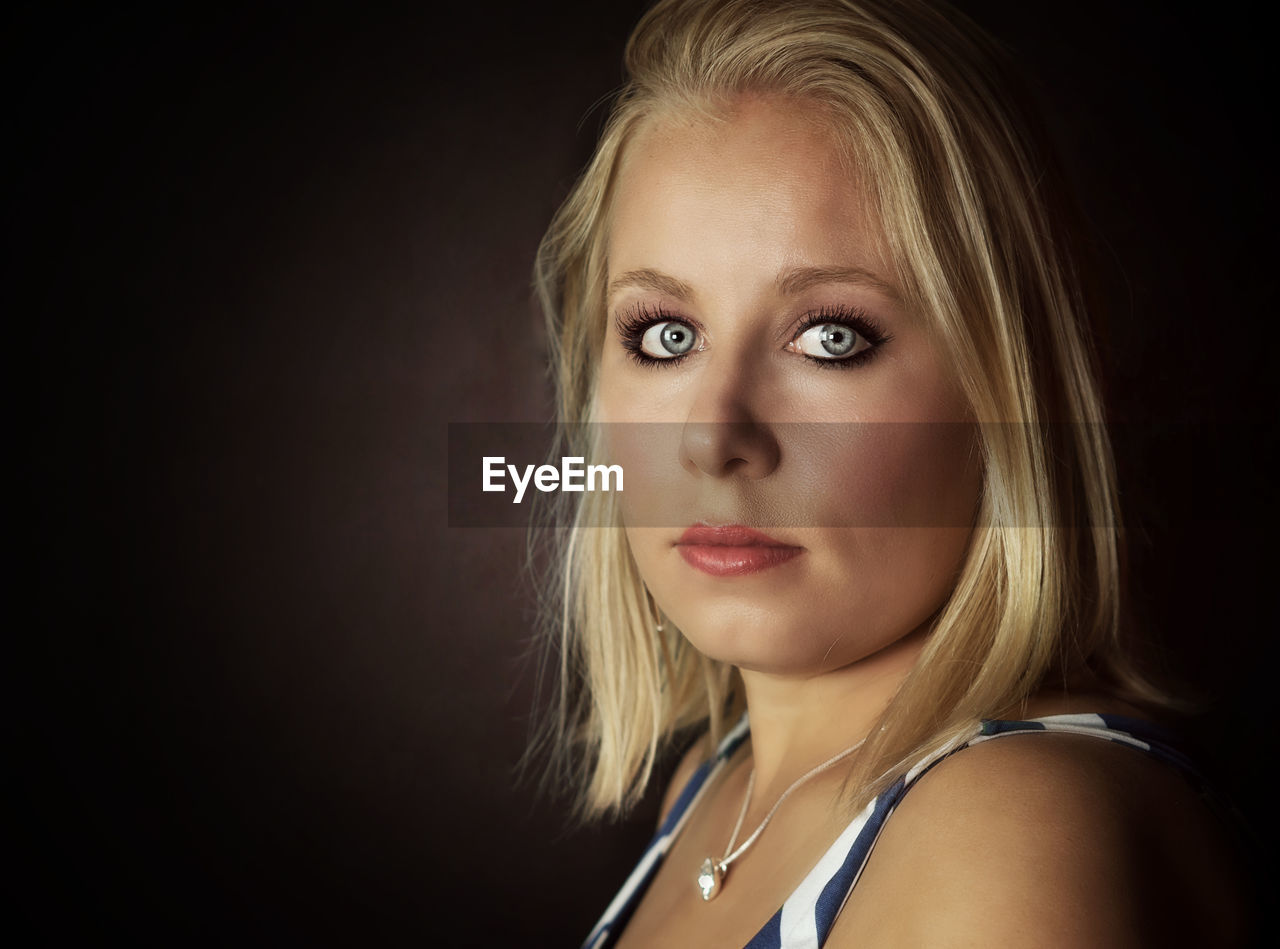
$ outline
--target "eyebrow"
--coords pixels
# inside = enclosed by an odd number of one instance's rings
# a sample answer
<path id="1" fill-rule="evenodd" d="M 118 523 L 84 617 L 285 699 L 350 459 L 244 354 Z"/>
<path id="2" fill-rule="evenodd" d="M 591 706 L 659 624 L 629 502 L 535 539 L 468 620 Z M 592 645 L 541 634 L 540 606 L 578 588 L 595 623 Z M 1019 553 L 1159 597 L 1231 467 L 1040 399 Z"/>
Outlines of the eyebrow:
<path id="1" fill-rule="evenodd" d="M 846 283 L 865 287 L 879 292 L 896 301 L 901 301 L 901 294 L 896 288 L 868 270 L 857 267 L 807 267 L 790 269 L 781 273 L 776 280 L 777 290 L 784 295 L 795 295 L 816 286 L 832 283 Z M 632 288 L 655 291 L 687 302 L 695 296 L 692 288 L 684 282 L 655 270 L 646 268 L 625 272 L 614 278 L 608 285 L 607 298 L 612 299 L 620 290 Z"/>
<path id="2" fill-rule="evenodd" d="M 810 267 L 791 269 L 780 274 L 776 282 L 779 290 L 783 295 L 794 295 L 816 286 L 831 283 L 846 283 L 861 286 L 881 293 L 893 300 L 901 301 L 901 294 L 895 287 L 868 270 L 856 267 Z"/>
<path id="3" fill-rule="evenodd" d="M 622 289 L 633 288 L 649 290 L 669 295 L 686 302 L 692 299 L 694 295 L 692 288 L 682 281 L 652 269 L 641 269 L 626 272 L 613 279 L 609 284 L 607 294 L 610 299 Z"/>

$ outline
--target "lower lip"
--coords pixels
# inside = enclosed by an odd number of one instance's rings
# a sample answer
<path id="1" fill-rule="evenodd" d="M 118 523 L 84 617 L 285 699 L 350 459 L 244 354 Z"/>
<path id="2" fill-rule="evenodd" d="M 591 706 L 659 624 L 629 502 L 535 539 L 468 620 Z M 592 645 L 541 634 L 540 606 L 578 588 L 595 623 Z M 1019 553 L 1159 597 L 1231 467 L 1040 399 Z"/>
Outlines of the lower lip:
<path id="1" fill-rule="evenodd" d="M 801 547 L 753 545 L 749 546 L 682 545 L 677 546 L 681 555 L 689 565 L 712 576 L 726 577 L 750 575 L 787 562 L 802 552 Z"/>

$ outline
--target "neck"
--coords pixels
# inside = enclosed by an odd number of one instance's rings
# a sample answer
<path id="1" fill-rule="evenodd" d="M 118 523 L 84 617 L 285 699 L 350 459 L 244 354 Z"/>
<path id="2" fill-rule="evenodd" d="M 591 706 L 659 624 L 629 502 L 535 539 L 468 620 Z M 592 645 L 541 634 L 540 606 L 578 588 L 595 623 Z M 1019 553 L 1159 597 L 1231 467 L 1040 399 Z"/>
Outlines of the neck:
<path id="1" fill-rule="evenodd" d="M 810 769 L 866 737 L 917 660 L 928 632 L 922 628 L 872 655 L 847 666 L 815 676 L 783 676 L 745 669 L 741 670 L 751 722 L 751 748 L 756 777 L 754 795 L 768 797 Z"/>

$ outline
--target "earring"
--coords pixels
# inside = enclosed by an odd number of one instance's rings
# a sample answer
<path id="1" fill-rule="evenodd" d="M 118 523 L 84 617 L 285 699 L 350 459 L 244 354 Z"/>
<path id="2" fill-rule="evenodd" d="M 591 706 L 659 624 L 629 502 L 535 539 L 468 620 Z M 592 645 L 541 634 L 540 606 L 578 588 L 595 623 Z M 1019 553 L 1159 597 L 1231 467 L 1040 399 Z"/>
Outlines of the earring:
<path id="1" fill-rule="evenodd" d="M 661 612 L 658 608 L 655 600 L 646 585 L 642 585 L 644 589 L 646 598 L 656 631 L 660 633 L 664 631 L 665 625 Z"/>

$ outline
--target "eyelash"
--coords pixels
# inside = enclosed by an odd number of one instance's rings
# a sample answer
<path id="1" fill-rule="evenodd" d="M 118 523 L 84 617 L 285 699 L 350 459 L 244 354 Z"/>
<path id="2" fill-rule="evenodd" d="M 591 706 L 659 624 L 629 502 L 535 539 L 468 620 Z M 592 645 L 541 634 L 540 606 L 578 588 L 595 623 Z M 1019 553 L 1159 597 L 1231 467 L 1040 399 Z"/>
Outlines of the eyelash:
<path id="1" fill-rule="evenodd" d="M 833 323 L 849 327 L 870 344 L 869 348 L 846 358 L 824 359 L 803 354 L 805 358 L 825 369 L 846 369 L 864 365 L 877 355 L 884 343 L 892 339 L 874 319 L 861 308 L 839 305 L 822 307 L 804 315 L 793 336 L 793 340 L 797 339 L 807 330 L 813 327 Z M 642 344 L 645 332 L 657 323 L 674 322 L 693 327 L 691 322 L 661 307 L 653 308 L 642 305 L 618 316 L 616 322 L 623 346 L 638 364 L 648 366 L 670 366 L 680 363 L 697 350 L 665 359 L 650 356 L 643 351 Z"/>

